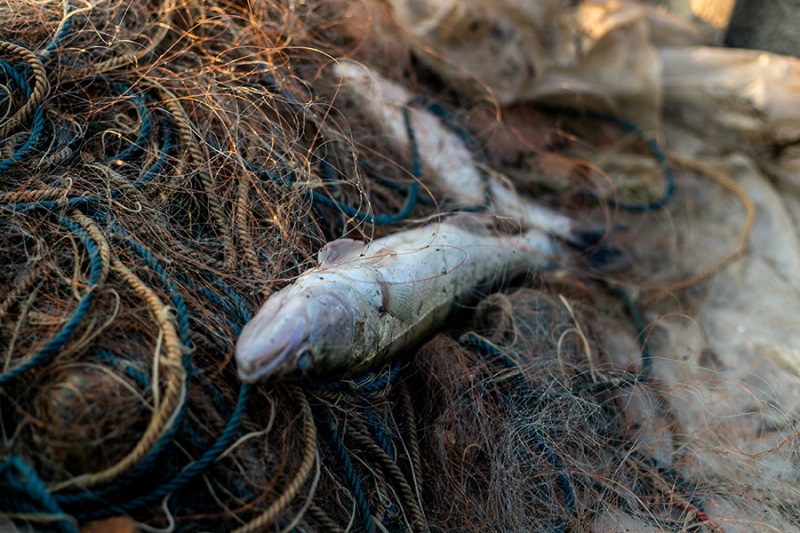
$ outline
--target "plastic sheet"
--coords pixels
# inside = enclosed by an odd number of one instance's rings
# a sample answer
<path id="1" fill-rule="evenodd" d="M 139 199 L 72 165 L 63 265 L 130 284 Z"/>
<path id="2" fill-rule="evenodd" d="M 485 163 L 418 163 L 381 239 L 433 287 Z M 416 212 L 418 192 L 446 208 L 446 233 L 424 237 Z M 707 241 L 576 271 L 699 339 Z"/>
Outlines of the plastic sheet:
<path id="1" fill-rule="evenodd" d="M 697 481 L 715 479 L 736 480 L 724 490 L 736 494 L 735 503 L 720 495 L 713 514 L 727 516 L 734 531 L 750 520 L 762 520 L 785 532 L 798 526 L 764 502 L 773 501 L 780 507 L 797 500 L 800 469 L 797 459 L 800 406 L 800 275 L 800 248 L 797 231 L 800 216 L 800 115 L 800 60 L 770 53 L 710 47 L 702 31 L 641 3 L 588 1 L 574 8 L 564 2 L 540 2 L 523 12 L 517 2 L 433 2 L 393 0 L 401 19 L 415 38 L 418 56 L 450 83 L 470 88 L 475 96 L 490 94 L 502 107 L 529 101 L 608 111 L 650 129 L 672 153 L 700 161 L 729 174 L 754 202 L 758 214 L 746 254 L 705 284 L 649 308 L 646 318 L 653 355 L 653 373 L 665 386 L 666 405 L 673 418 L 660 422 L 673 425 L 675 444 L 661 448 L 657 438 L 652 442 L 671 462 L 682 465 L 682 473 Z M 625 215 L 619 220 L 633 229 L 631 237 L 637 256 L 665 280 L 695 275 L 735 246 L 744 218 L 739 202 L 697 171 L 682 170 L 677 199 L 658 217 L 642 222 Z M 631 398 L 631 423 L 641 424 L 644 441 L 657 434 L 653 419 L 658 401 Z M 593 159 L 612 173 L 617 169 L 636 179 L 638 161 L 600 154 Z M 644 527 L 635 520 L 609 512 L 597 518 L 595 528 Z M 632 342 L 620 338 L 608 341 L 622 347 Z M 608 324 L 608 334 L 627 336 Z"/>

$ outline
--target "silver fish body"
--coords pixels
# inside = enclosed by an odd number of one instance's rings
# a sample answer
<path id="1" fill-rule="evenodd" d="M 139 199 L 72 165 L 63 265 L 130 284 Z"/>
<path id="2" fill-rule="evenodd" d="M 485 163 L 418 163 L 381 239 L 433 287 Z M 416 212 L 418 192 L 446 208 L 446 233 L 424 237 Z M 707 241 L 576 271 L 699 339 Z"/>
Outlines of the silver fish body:
<path id="1" fill-rule="evenodd" d="M 341 239 L 327 244 L 319 253 L 320 266 L 305 272 L 292 284 L 270 296 L 252 320 L 244 327 L 238 340 L 235 354 L 240 379 L 247 382 L 304 375 L 338 377 L 354 376 L 379 367 L 392 356 L 413 345 L 442 325 L 453 309 L 474 299 L 477 292 L 512 272 L 539 267 L 554 251 L 554 243 L 547 235 L 537 230 L 511 236 L 492 236 L 476 217 L 460 216 L 453 220 L 396 233 L 367 244 L 349 239 Z"/>

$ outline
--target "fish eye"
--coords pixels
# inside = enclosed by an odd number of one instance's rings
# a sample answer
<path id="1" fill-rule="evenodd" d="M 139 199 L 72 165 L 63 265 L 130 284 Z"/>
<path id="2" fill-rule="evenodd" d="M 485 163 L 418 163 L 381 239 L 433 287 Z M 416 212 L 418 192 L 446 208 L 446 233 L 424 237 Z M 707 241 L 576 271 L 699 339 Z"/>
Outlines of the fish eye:
<path id="1" fill-rule="evenodd" d="M 313 356 L 311 352 L 305 349 L 300 355 L 297 361 L 297 368 L 302 374 L 306 374 L 310 369 L 313 363 Z"/>

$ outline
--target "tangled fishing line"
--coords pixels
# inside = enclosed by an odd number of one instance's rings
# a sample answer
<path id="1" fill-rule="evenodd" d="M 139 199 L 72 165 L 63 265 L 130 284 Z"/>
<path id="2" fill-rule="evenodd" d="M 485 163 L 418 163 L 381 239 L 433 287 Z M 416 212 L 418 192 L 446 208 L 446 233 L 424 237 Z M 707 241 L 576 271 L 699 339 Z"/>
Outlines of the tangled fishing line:
<path id="1" fill-rule="evenodd" d="M 127 515 L 146 527 L 193 530 L 350 530 L 565 531 L 587 526 L 607 509 L 617 509 L 660 527 L 678 530 L 715 527 L 702 508 L 711 488 L 694 486 L 638 443 L 622 412 L 629 389 L 647 387 L 647 376 L 612 368 L 602 345 L 595 311 L 598 290 L 618 320 L 634 325 L 611 291 L 567 280 L 488 297 L 459 331 L 438 335 L 413 358 L 356 381 L 251 387 L 238 382 L 230 360 L 236 336 L 266 296 L 313 263 L 313 253 L 328 241 L 350 234 L 367 239 L 408 218 L 432 216 L 441 207 L 420 189 L 416 153 L 388 153 L 367 126 L 335 106 L 337 80 L 326 78 L 324 64 L 363 49 L 336 23 L 344 8 L 338 3 L 203 0 L 5 3 L 0 9 L 6 25 L 0 47 L 0 345 L 3 367 L 0 376 L 0 509 L 7 520 L 59 531 L 76 531 L 79 524 Z"/>

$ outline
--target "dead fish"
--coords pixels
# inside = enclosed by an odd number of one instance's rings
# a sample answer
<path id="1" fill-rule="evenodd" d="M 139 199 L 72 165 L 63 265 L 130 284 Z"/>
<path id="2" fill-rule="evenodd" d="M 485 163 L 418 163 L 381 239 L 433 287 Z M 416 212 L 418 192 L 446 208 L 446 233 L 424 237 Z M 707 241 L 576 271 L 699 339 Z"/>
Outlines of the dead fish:
<path id="1" fill-rule="evenodd" d="M 525 227 L 536 227 L 568 240 L 574 240 L 581 229 L 567 216 L 519 194 L 507 178 L 494 172 L 488 182 L 484 180 L 472 154 L 461 137 L 446 126 L 441 118 L 425 108 L 409 108 L 409 121 L 415 133 L 417 146 L 429 148 L 418 152 L 422 165 L 427 169 L 426 178 L 436 182 L 435 186 L 443 191 L 444 199 L 455 209 L 473 208 L 486 200 L 487 194 L 491 199 L 493 212 L 500 216 L 514 219 Z M 400 85 L 361 65 L 347 61 L 340 61 L 335 65 L 334 73 L 342 79 L 342 91 L 358 104 L 361 111 L 367 115 L 382 132 L 384 138 L 403 151 L 408 151 L 410 146 L 407 134 L 403 110 L 413 98 L 412 94 Z"/>
<path id="2" fill-rule="evenodd" d="M 360 109 L 382 133 L 382 137 L 404 152 L 410 150 L 410 140 L 407 133 L 403 109 L 409 111 L 408 120 L 415 134 L 417 146 L 430 148 L 418 151 L 420 162 L 427 170 L 426 179 L 444 194 L 443 200 L 454 210 L 472 211 L 488 198 L 491 204 L 486 211 L 517 222 L 524 228 L 538 228 L 580 249 L 589 250 L 591 262 L 605 270 L 620 262 L 617 251 L 605 243 L 612 229 L 602 225 L 587 228 L 565 214 L 540 204 L 516 190 L 509 178 L 493 170 L 485 169 L 488 180 L 484 178 L 464 140 L 442 121 L 440 117 L 425 108 L 408 107 L 414 96 L 399 84 L 362 65 L 347 61 L 339 61 L 332 70 L 342 81 L 342 95 L 357 103 Z"/>
<path id="3" fill-rule="evenodd" d="M 235 356 L 240 379 L 246 382 L 302 376 L 349 377 L 376 369 L 394 355 L 416 344 L 443 324 L 452 311 L 472 301 L 479 291 L 515 272 L 539 268 L 559 252 L 559 243 L 538 229 L 515 235 L 493 236 L 478 216 L 460 215 L 443 222 L 400 232 L 367 243 L 350 239 L 333 240 L 319 251 L 319 266 L 305 272 L 292 284 L 270 296 L 255 316 L 243 329 L 237 343 Z"/>

